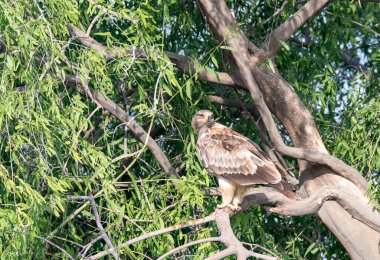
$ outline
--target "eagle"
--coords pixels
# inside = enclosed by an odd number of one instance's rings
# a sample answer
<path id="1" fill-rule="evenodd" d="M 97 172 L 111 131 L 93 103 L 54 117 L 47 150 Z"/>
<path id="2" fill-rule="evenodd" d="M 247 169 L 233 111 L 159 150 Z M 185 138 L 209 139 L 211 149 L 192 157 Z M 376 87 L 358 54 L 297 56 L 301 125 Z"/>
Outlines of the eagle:
<path id="1" fill-rule="evenodd" d="M 279 185 L 283 177 L 273 162 L 264 155 L 257 144 L 239 133 L 219 123 L 215 122 L 214 117 L 212 112 L 208 110 L 200 110 L 192 117 L 192 126 L 198 137 L 196 145 L 197 152 L 201 160 L 203 167 L 212 175 L 216 176 L 222 196 L 222 204 L 217 206 L 220 208 L 228 207 L 235 211 L 243 199 L 246 191 L 250 186 L 256 184 Z"/>

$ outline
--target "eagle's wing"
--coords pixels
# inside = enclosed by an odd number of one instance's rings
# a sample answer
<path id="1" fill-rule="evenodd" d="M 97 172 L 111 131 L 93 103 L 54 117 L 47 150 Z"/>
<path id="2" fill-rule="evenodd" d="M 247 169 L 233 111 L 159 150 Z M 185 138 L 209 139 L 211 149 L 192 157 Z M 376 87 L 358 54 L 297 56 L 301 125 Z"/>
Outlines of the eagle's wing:
<path id="1" fill-rule="evenodd" d="M 197 149 L 203 165 L 211 174 L 223 177 L 237 185 L 268 184 L 273 184 L 281 182 L 281 176 L 274 163 L 267 159 L 252 141 L 240 134 L 216 122 L 213 126 L 199 136 L 197 143 Z"/>

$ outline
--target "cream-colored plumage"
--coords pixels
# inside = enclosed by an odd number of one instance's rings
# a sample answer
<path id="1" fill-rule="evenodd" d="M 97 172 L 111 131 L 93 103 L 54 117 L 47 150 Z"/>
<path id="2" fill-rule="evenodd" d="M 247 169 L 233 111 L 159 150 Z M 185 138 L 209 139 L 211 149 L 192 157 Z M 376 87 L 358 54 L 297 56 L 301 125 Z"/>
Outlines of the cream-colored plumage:
<path id="1" fill-rule="evenodd" d="M 228 206 L 235 210 L 243 199 L 244 194 L 248 187 L 254 184 L 277 184 L 281 182 L 281 175 L 274 163 L 267 158 L 256 144 L 244 136 L 232 130 L 225 126 L 214 121 L 212 112 L 207 110 L 201 110 L 195 114 L 192 120 L 192 126 L 198 135 L 197 144 L 197 151 L 200 157 L 202 163 L 209 173 L 216 176 L 218 180 L 220 190 L 222 194 L 223 203 L 219 207 Z"/>

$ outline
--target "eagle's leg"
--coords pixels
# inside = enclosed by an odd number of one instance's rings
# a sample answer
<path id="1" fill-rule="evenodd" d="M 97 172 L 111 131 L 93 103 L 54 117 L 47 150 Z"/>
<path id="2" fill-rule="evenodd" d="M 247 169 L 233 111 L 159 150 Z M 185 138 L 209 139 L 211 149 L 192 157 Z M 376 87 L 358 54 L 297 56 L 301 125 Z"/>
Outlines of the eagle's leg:
<path id="1" fill-rule="evenodd" d="M 244 196 L 248 188 L 249 187 L 242 186 L 240 186 L 236 188 L 235 196 L 234 196 L 232 204 L 230 207 L 234 210 L 238 209 L 239 204 L 240 205 L 244 198 Z"/>
<path id="2" fill-rule="evenodd" d="M 224 178 L 219 176 L 217 178 L 218 180 L 219 188 L 221 192 L 222 196 L 222 204 L 216 206 L 219 208 L 223 208 L 227 206 L 230 206 L 233 200 L 235 194 L 235 190 L 236 190 L 235 186 Z"/>

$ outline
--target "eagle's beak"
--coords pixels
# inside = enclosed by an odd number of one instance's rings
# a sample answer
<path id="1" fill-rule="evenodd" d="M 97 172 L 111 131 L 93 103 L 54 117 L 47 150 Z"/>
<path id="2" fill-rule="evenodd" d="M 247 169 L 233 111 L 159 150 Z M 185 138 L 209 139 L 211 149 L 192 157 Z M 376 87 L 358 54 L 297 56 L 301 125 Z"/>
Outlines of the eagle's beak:
<path id="1" fill-rule="evenodd" d="M 213 122 L 214 120 L 214 119 L 213 115 L 209 115 L 208 118 L 208 122 Z"/>

